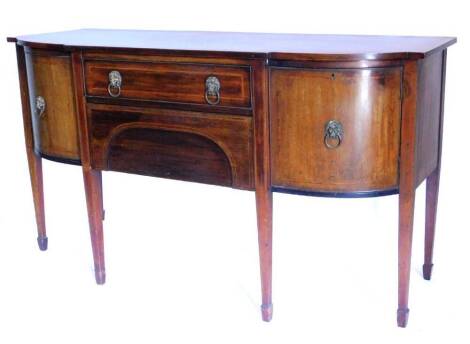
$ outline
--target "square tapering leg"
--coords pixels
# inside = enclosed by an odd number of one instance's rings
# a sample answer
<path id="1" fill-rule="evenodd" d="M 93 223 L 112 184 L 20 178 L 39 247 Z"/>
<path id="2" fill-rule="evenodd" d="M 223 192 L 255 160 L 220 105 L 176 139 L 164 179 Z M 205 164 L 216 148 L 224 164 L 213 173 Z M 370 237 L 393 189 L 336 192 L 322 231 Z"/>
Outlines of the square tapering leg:
<path id="1" fill-rule="evenodd" d="M 262 304 L 261 308 L 263 320 L 269 322 L 272 318 L 273 309 L 272 302 L 272 192 L 269 190 L 256 190 L 257 219 L 258 225 L 258 237 L 260 261 L 261 280 L 262 292 Z"/>
<path id="2" fill-rule="evenodd" d="M 99 173 L 99 185 L 101 197 L 100 199 L 101 203 L 102 215 L 102 219 L 104 222 L 105 218 L 105 211 L 104 207 L 103 192 L 103 186 L 102 177 L 102 173 Z"/>
<path id="3" fill-rule="evenodd" d="M 397 323 L 398 327 L 406 327 L 409 313 L 408 304 L 410 276 L 413 226 L 416 182 L 416 161 L 417 157 L 416 142 L 417 91 L 418 87 L 418 64 L 412 61 L 405 63 L 403 70 L 403 81 L 405 85 L 403 94 L 402 107 L 400 155 L 399 174 L 399 212 L 398 245 L 398 300 Z"/>
<path id="4" fill-rule="evenodd" d="M 35 154 L 32 149 L 27 147 L 27 153 L 29 168 L 35 213 L 38 233 L 37 242 L 40 250 L 43 251 L 47 250 L 48 244 L 48 239 L 46 234 L 45 215 L 44 202 L 43 185 L 42 162 L 41 157 Z"/>
<path id="5" fill-rule="evenodd" d="M 24 48 L 17 44 L 16 49 L 20 89 L 22 108 L 23 122 L 25 142 L 30 176 L 35 212 L 38 233 L 37 242 L 41 251 L 47 250 L 48 244 L 48 239 L 46 235 L 43 186 L 42 161 L 41 157 L 35 153 L 34 146 L 32 120 L 32 114 L 30 104 L 29 95 Z"/>
<path id="6" fill-rule="evenodd" d="M 83 172 L 85 188 L 87 206 L 90 230 L 95 272 L 96 284 L 105 284 L 105 270 L 104 251 L 103 228 L 102 198 L 101 179 L 101 171 L 83 168 Z"/>
<path id="7" fill-rule="evenodd" d="M 438 200 L 440 169 L 438 168 L 427 178 L 426 185 L 426 209 L 425 232 L 425 249 L 423 269 L 423 278 L 430 281 L 433 265 L 433 253 L 435 233 L 436 219 Z"/>
<path id="8" fill-rule="evenodd" d="M 407 192 L 399 195 L 399 248 L 398 257 L 399 261 L 398 288 L 398 300 L 397 323 L 399 327 L 406 327 L 408 319 L 408 314 L 409 312 L 408 305 L 411 260 L 414 208 L 415 194 L 414 189 L 410 192 Z"/>

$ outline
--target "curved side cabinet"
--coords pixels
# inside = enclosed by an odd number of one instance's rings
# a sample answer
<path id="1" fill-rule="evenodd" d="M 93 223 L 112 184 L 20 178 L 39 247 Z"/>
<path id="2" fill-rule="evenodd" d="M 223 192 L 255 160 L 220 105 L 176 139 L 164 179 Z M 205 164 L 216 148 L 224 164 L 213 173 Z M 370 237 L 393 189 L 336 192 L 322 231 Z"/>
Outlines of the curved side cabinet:
<path id="1" fill-rule="evenodd" d="M 400 125 L 401 68 L 391 68 L 331 70 L 325 69 L 291 69 L 271 68 L 271 88 L 270 97 L 271 109 L 272 180 L 273 186 L 288 189 L 311 191 L 327 195 L 350 194 L 389 191 L 397 188 L 398 176 Z"/>
<path id="2" fill-rule="evenodd" d="M 33 128 L 35 151 L 46 157 L 65 162 L 70 161 L 76 162 L 80 161 L 77 121 L 74 99 L 71 59 L 67 53 L 26 48 L 25 53 Z"/>

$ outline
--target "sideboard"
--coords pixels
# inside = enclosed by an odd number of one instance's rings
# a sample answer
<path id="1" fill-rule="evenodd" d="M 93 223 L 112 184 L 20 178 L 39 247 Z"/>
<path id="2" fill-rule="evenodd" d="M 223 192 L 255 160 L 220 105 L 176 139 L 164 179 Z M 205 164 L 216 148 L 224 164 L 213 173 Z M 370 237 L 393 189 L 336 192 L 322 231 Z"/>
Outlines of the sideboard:
<path id="1" fill-rule="evenodd" d="M 415 189 L 426 180 L 426 214 L 423 277 L 431 279 L 432 261 L 441 159 L 446 51 L 457 39 L 449 37 L 414 37 L 147 31 L 88 29 L 8 38 L 16 47 L 25 137 L 38 232 L 38 243 L 41 250 L 47 250 L 41 158 L 82 166 L 96 279 L 97 284 L 105 283 L 103 227 L 102 171 L 116 171 L 224 186 L 255 191 L 261 274 L 262 300 L 261 310 L 263 320 L 270 321 L 272 316 L 272 192 L 329 197 L 369 197 L 398 194 L 399 207 L 398 246 L 398 326 L 405 327 L 408 319 L 408 303 Z"/>

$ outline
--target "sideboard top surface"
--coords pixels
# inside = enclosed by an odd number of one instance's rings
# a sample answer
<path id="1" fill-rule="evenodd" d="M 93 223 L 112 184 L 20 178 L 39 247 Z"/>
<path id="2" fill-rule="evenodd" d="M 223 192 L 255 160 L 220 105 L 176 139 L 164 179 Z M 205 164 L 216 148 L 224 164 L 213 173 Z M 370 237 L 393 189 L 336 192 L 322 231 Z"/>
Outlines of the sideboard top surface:
<path id="1" fill-rule="evenodd" d="M 280 34 L 257 33 L 182 31 L 119 30 L 97 29 L 83 29 L 69 31 L 12 37 L 8 41 L 38 48 L 56 48 L 67 49 L 82 48 L 86 49 L 93 48 L 142 49 L 160 51 L 188 51 L 206 53 L 230 53 L 255 57 L 262 57 L 285 60 L 397 60 L 422 58 L 436 51 L 444 49 L 457 41 L 452 37 L 383 36 L 347 35 Z"/>

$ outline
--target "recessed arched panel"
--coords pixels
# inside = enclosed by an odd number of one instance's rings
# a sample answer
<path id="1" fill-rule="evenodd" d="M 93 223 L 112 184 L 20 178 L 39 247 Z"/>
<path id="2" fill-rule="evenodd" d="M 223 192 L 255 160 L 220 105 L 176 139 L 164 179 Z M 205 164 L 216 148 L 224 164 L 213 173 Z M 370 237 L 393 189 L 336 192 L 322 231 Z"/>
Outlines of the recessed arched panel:
<path id="1" fill-rule="evenodd" d="M 191 133 L 150 128 L 134 128 L 126 129 L 117 134 L 111 141 L 108 148 L 108 157 L 107 166 L 109 170 L 182 180 L 228 186 L 232 186 L 232 174 L 230 162 L 222 149 L 214 142 L 203 136 Z"/>

